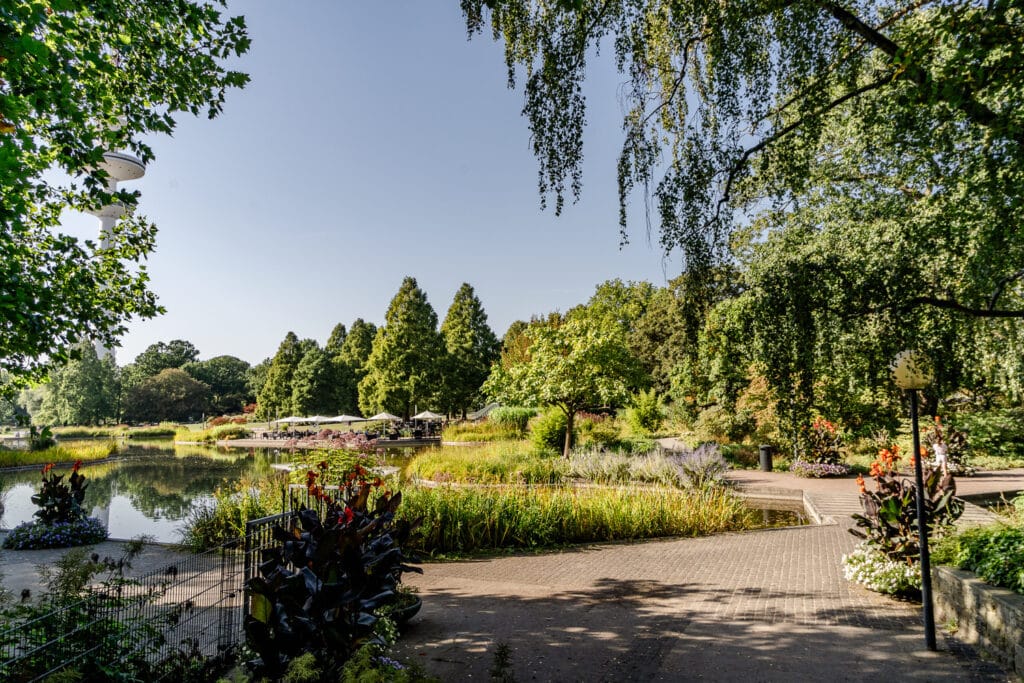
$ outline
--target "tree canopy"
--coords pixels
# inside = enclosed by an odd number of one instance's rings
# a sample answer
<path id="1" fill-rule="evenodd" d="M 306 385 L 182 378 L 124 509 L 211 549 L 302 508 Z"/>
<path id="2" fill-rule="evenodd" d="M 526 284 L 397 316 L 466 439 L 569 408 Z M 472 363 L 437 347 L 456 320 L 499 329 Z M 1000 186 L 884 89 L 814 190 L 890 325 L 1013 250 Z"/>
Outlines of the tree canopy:
<path id="1" fill-rule="evenodd" d="M 626 205 L 634 187 L 649 191 L 659 219 L 661 243 L 665 250 L 681 249 L 691 272 L 741 255 L 750 242 L 798 223 L 811 231 L 829 229 L 842 241 L 854 242 L 858 225 L 873 235 L 872 248 L 888 248 L 891 259 L 880 259 L 871 276 L 841 282 L 848 295 L 841 303 L 847 310 L 938 308 L 979 317 L 1024 317 L 1021 289 L 1024 232 L 1020 231 L 1024 177 L 1024 22 L 1020 0 L 936 2 L 856 0 L 842 4 L 828 0 L 705 2 L 697 0 L 462 0 L 471 35 L 490 25 L 495 38 L 505 42 L 510 84 L 525 70 L 525 111 L 539 164 L 541 198 L 553 195 L 558 212 L 567 193 L 580 194 L 585 101 L 582 88 L 597 46 L 611 42 L 617 67 L 623 74 L 624 139 L 618 163 L 622 229 L 626 230 Z M 863 261 L 834 260 L 834 280 L 851 275 Z"/>
<path id="2" fill-rule="evenodd" d="M 473 289 L 468 283 L 463 283 L 457 292 L 440 328 L 446 351 L 443 376 L 444 393 L 441 407 L 452 413 L 458 413 L 465 418 L 466 411 L 480 398 L 480 388 L 489 375 L 491 363 L 497 359 L 499 351 L 499 341 L 488 324 L 483 306 Z"/>
<path id="3" fill-rule="evenodd" d="M 437 396 L 441 379 L 440 366 L 444 351 L 443 341 L 438 331 L 438 320 L 435 312 L 414 278 L 407 276 L 389 306 L 384 325 L 377 330 L 372 349 L 366 364 L 366 373 L 359 385 L 359 405 L 365 415 L 385 410 L 407 419 L 412 415 L 414 407 L 425 408 Z M 350 337 L 356 332 L 354 324 Z"/>
<path id="4" fill-rule="evenodd" d="M 224 18 L 213 3 L 182 0 L 151 3 L 126 0 L 14 0 L 0 4 L 0 184 L 4 195 L 0 207 L 0 365 L 16 379 L 42 376 L 48 363 L 66 360 L 79 341 L 97 340 L 112 348 L 132 316 L 150 317 L 160 312 L 154 294 L 146 289 L 148 276 L 142 263 L 154 247 L 155 226 L 131 210 L 139 203 L 136 191 L 109 192 L 99 165 L 106 150 L 129 150 L 148 163 L 154 156 L 143 136 L 173 131 L 179 113 L 219 115 L 228 89 L 245 85 L 247 76 L 224 67 L 225 59 L 245 53 L 250 45 L 242 17 Z M 128 210 L 108 236 L 105 248 L 60 232 L 58 225 L 64 209 L 90 210 L 118 201 Z M 58 181 L 53 169 L 65 172 L 71 181 Z"/>

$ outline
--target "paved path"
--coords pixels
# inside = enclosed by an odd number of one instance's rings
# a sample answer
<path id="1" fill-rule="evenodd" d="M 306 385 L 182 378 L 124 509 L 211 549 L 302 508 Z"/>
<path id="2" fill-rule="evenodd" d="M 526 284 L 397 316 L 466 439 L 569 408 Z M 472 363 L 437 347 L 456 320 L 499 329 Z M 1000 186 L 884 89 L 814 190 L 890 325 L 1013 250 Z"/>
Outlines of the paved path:
<path id="1" fill-rule="evenodd" d="M 805 480 L 784 473 L 733 472 L 735 480 L 749 493 L 803 495 L 833 522 L 820 526 L 729 534 L 703 538 L 592 546 L 564 552 L 428 565 L 425 575 L 410 578 L 424 597 L 424 609 L 411 623 L 398 647 L 401 654 L 447 681 L 487 680 L 498 644 L 509 646 L 516 681 L 890 681 L 1008 681 L 1007 674 L 943 632 L 938 653 L 925 651 L 919 606 L 895 601 L 845 581 L 839 561 L 857 542 L 848 532 L 850 511 L 857 505 L 854 480 Z M 1024 489 L 1024 469 L 960 485 L 964 492 Z"/>

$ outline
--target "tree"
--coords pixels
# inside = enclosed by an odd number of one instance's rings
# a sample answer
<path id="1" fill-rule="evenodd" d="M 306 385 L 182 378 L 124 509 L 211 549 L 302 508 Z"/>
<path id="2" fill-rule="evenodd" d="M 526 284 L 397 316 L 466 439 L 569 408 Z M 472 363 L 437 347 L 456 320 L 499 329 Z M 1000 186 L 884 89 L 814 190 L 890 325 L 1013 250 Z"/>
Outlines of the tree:
<path id="1" fill-rule="evenodd" d="M 314 346 L 306 352 L 297 366 L 292 379 L 292 393 L 291 402 L 293 413 L 304 416 L 329 413 L 333 414 L 337 407 L 335 400 L 334 369 L 326 351 Z"/>
<path id="2" fill-rule="evenodd" d="M 219 115 L 228 89 L 245 85 L 247 76 L 224 68 L 223 60 L 243 54 L 250 46 L 242 18 L 225 18 L 210 4 L 185 0 L 156 3 L 117 0 L 11 1 L 0 7 L 0 185 L 3 189 L 0 216 L 0 366 L 18 380 L 43 376 L 47 366 L 68 360 L 78 342 L 96 340 L 112 348 L 131 317 L 151 317 L 162 311 L 146 286 L 149 277 L 141 263 L 154 248 L 155 226 L 131 211 L 138 203 L 137 192 L 109 193 L 101 166 L 104 150 L 127 149 L 149 163 L 154 154 L 143 138 L 153 133 L 171 133 L 179 113 Z M 120 201 L 128 210 L 101 246 L 59 232 L 60 216 L 65 209 L 93 210 Z M 65 172 L 70 181 L 61 185 L 63 175 L 48 173 L 53 168 Z"/>
<path id="3" fill-rule="evenodd" d="M 249 374 L 251 369 L 248 363 L 234 356 L 222 355 L 203 361 L 194 361 L 184 364 L 181 368 L 195 379 L 208 385 L 211 391 L 211 411 L 219 414 L 238 413 L 244 405 L 252 400 L 256 395 L 249 390 Z"/>
<path id="4" fill-rule="evenodd" d="M 975 317 L 1024 317 L 1021 288 L 1024 247 L 1022 187 L 1024 183 L 1024 30 L 1017 0 L 937 3 L 810 0 L 783 2 L 760 0 L 720 3 L 649 0 L 467 0 L 462 3 L 470 32 L 480 32 L 489 20 L 496 39 L 504 40 L 511 82 L 520 66 L 526 70 L 524 110 L 539 163 L 541 198 L 553 193 L 559 212 L 566 192 L 580 193 L 587 59 L 601 39 L 613 40 L 617 65 L 630 81 L 623 91 L 625 138 L 619 158 L 620 225 L 626 230 L 626 204 L 634 187 L 652 187 L 664 250 L 681 249 L 691 273 L 735 256 L 751 242 L 743 234 L 757 217 L 774 214 L 775 220 L 758 223 L 755 239 L 786 224 L 792 212 L 808 207 L 840 235 L 856 224 L 826 211 L 837 205 L 851 220 L 855 214 L 877 228 L 876 217 L 895 226 L 885 240 L 897 254 L 912 251 L 941 265 L 924 280 L 888 278 L 882 288 L 853 276 L 846 287 L 863 310 L 935 308 Z"/>
<path id="5" fill-rule="evenodd" d="M 116 368 L 112 356 L 108 355 L 100 359 L 91 343 L 80 343 L 77 351 L 80 358 L 70 360 L 64 365 L 51 371 L 49 383 L 44 385 L 45 391 L 38 413 L 34 417 L 36 422 L 41 424 L 84 425 L 98 425 L 117 417 L 119 387 Z"/>
<path id="6" fill-rule="evenodd" d="M 486 314 L 472 287 L 465 282 L 457 292 L 441 326 L 441 332 L 447 352 L 444 361 L 442 407 L 449 413 L 460 413 L 464 419 L 468 407 L 478 400 L 481 386 L 490 373 L 490 367 L 499 355 L 499 343 L 493 331 L 488 325 Z"/>
<path id="7" fill-rule="evenodd" d="M 347 331 L 344 324 L 338 323 L 333 329 L 324 348 L 328 355 L 333 357 L 340 354 L 347 336 Z"/>
<path id="8" fill-rule="evenodd" d="M 495 363 L 483 390 L 495 399 L 518 405 L 556 407 L 565 414 L 567 421 L 564 457 L 568 457 L 571 449 L 575 413 L 583 408 L 620 403 L 628 398 L 631 385 L 635 387 L 639 366 L 627 349 L 621 327 L 606 316 L 590 316 L 585 308 L 579 308 L 561 320 L 538 321 L 530 325 L 524 333 L 529 340 L 529 359 L 525 362 Z"/>
<path id="9" fill-rule="evenodd" d="M 192 343 L 184 340 L 176 339 L 167 343 L 158 342 L 149 346 L 135 358 L 134 365 L 137 372 L 143 377 L 149 377 L 169 368 L 181 368 L 187 364 L 198 361 L 199 351 Z"/>
<path id="10" fill-rule="evenodd" d="M 201 415 L 209 411 L 210 388 L 205 384 L 194 379 L 181 369 L 171 368 L 147 378 L 129 391 L 125 414 L 126 419 L 133 422 L 186 421 L 198 420 Z"/>
<path id="11" fill-rule="evenodd" d="M 301 343 L 293 332 L 289 331 L 280 345 L 267 371 L 266 379 L 257 397 L 258 408 L 257 415 L 263 419 L 272 419 L 278 417 L 283 413 L 291 413 L 292 379 L 295 371 L 305 352 Z"/>
<path id="12" fill-rule="evenodd" d="M 438 393 L 440 378 L 439 367 L 444 351 L 443 343 L 437 328 L 437 316 L 414 278 L 407 276 L 389 306 L 384 326 L 378 329 L 366 367 L 366 374 L 359 384 L 359 406 L 366 414 L 385 410 L 409 419 L 415 406 L 425 407 Z"/>
<path id="13" fill-rule="evenodd" d="M 266 382 L 269 369 L 272 363 L 273 358 L 267 358 L 254 366 L 252 366 L 247 374 L 247 384 L 248 394 L 257 398 Z"/>

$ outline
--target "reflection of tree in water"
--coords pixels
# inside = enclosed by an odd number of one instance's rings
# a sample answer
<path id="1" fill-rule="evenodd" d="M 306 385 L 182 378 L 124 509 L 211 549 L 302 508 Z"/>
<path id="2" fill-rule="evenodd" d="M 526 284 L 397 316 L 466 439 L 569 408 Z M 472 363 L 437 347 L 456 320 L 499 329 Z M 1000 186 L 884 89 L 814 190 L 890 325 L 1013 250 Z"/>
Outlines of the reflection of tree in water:
<path id="1" fill-rule="evenodd" d="M 232 483 L 248 472 L 268 470 L 269 466 L 264 456 L 241 452 L 226 454 L 210 449 L 205 451 L 194 449 L 184 456 L 166 445 L 162 448 L 136 448 L 132 445 L 124 457 L 111 462 L 85 466 L 82 471 L 87 478 L 87 493 L 84 505 L 88 510 L 108 507 L 115 495 L 126 496 L 133 507 L 149 519 L 181 520 L 186 516 L 196 499 L 211 495 L 215 489 Z M 40 480 L 39 470 L 4 473 L 0 478 L 4 486 L 25 483 L 37 488 Z"/>

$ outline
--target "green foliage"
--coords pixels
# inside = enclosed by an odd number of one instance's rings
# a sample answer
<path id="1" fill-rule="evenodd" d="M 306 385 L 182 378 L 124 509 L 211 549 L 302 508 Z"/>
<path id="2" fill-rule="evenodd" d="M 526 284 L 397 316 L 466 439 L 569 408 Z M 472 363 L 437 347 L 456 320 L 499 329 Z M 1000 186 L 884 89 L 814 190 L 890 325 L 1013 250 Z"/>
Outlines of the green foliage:
<path id="1" fill-rule="evenodd" d="M 298 364 L 292 377 L 291 412 L 300 415 L 311 415 L 334 414 L 335 404 L 334 368 L 327 353 L 314 345 L 307 351 Z"/>
<path id="2" fill-rule="evenodd" d="M 102 460 L 118 453 L 120 449 L 119 443 L 112 441 L 93 444 L 58 445 L 38 452 L 11 450 L 0 450 L 0 467 L 11 467 L 46 464 L 51 462 L 58 463 L 72 463 L 79 460 L 84 461 Z"/>
<path id="3" fill-rule="evenodd" d="M 338 390 L 339 409 L 343 412 L 359 413 L 358 383 L 366 376 L 366 365 L 372 351 L 373 343 L 377 330 L 375 324 L 366 322 L 361 318 L 357 318 L 353 323 L 337 355 L 332 356 L 332 361 L 338 368 L 339 385 Z"/>
<path id="4" fill-rule="evenodd" d="M 248 438 L 252 432 L 248 427 L 238 424 L 223 424 L 208 429 L 194 432 L 185 428 L 179 429 L 175 436 L 176 440 L 192 442 L 215 442 L 221 440 L 231 440 Z"/>
<path id="5" fill-rule="evenodd" d="M 577 417 L 576 426 L 578 430 L 577 447 L 581 449 L 595 448 L 614 449 L 621 447 L 622 437 L 621 430 L 617 420 L 609 416 L 582 414 Z"/>
<path id="6" fill-rule="evenodd" d="M 418 666 L 403 663 L 386 656 L 386 649 L 379 644 L 371 642 L 361 648 L 344 664 L 339 681 L 341 683 L 435 683 L 439 680 L 429 676 Z"/>
<path id="7" fill-rule="evenodd" d="M 250 364 L 234 356 L 222 355 L 203 361 L 195 361 L 184 364 L 181 368 L 195 379 L 208 385 L 211 391 L 210 410 L 217 414 L 227 414 L 239 412 L 244 404 L 251 402 L 257 395 L 249 390 L 249 374 L 251 369 Z"/>
<path id="8" fill-rule="evenodd" d="M 66 364 L 51 371 L 42 402 L 37 413 L 32 418 L 38 423 L 88 425 L 97 425 L 116 418 L 120 388 L 113 356 L 108 355 L 101 359 L 97 357 L 95 349 L 91 342 L 84 342 L 75 347 L 76 357 L 68 360 Z"/>
<path id="9" fill-rule="evenodd" d="M 443 366 L 443 386 L 440 404 L 447 412 L 465 415 L 468 408 L 478 403 L 481 396 L 481 387 L 489 374 L 491 365 L 499 356 L 499 342 L 488 324 L 482 304 L 469 284 L 464 283 L 457 292 L 440 329 L 446 351 Z"/>
<path id="10" fill-rule="evenodd" d="M 720 405 L 715 405 L 702 410 L 693 424 L 693 431 L 701 440 L 712 441 L 735 442 L 742 441 L 752 433 L 755 427 L 754 420 L 748 411 L 731 411 Z"/>
<path id="11" fill-rule="evenodd" d="M 522 433 L 511 426 L 499 424 L 489 419 L 479 422 L 450 423 L 443 428 L 441 437 L 444 442 L 484 442 L 514 440 L 522 437 Z"/>
<path id="12" fill-rule="evenodd" d="M 510 427 L 520 434 L 525 434 L 529 420 L 533 417 L 537 415 L 537 410 L 531 407 L 513 406 L 500 406 L 491 411 L 487 419 L 497 425 L 505 427 Z"/>
<path id="13" fill-rule="evenodd" d="M 1024 595 L 1024 527 L 1001 525 L 989 527 L 968 529 L 943 539 L 936 548 L 933 558 L 936 562 L 951 564 L 961 569 L 973 572 L 986 582 L 992 585 L 1007 588 Z"/>
<path id="14" fill-rule="evenodd" d="M 167 369 L 181 369 L 189 364 L 198 362 L 199 351 L 192 343 L 185 340 L 176 339 L 166 343 L 160 342 L 152 344 L 136 357 L 133 364 L 136 372 L 142 378 L 152 377 Z"/>
<path id="15" fill-rule="evenodd" d="M 954 475 L 973 474 L 973 469 L 970 465 L 971 450 L 965 434 L 951 426 L 943 426 L 940 416 L 936 415 L 932 425 L 923 431 L 921 436 L 922 442 L 930 446 L 934 453 L 937 464 L 940 458 L 940 452 L 944 453 L 945 465 Z"/>
<path id="16" fill-rule="evenodd" d="M 528 352 L 522 356 L 520 347 L 513 347 L 513 354 L 504 353 L 501 361 L 493 366 L 491 375 L 485 385 L 485 392 L 499 401 L 521 405 L 537 405 L 559 408 L 567 418 L 563 446 L 563 455 L 567 456 L 572 444 L 574 413 L 590 405 L 614 405 L 622 402 L 641 379 L 642 369 L 626 348 L 622 329 L 615 320 L 579 307 L 563 318 L 554 317 L 548 322 L 537 321 L 527 327 L 522 335 L 528 343 Z"/>
<path id="17" fill-rule="evenodd" d="M 798 442 L 797 459 L 805 462 L 832 465 L 839 465 L 842 459 L 842 438 L 835 424 L 821 417 L 817 417 L 808 425 L 803 426 Z"/>
<path id="18" fill-rule="evenodd" d="M 212 503 L 191 508 L 181 528 L 182 545 L 193 552 L 200 552 L 242 538 L 245 534 L 246 522 L 280 512 L 282 496 L 280 490 L 274 488 L 268 480 L 260 483 L 242 480 L 229 489 L 218 488 L 214 491 Z"/>
<path id="19" fill-rule="evenodd" d="M 511 487 L 480 489 L 479 488 L 413 488 L 406 491 L 403 515 L 410 519 L 424 519 L 419 549 L 432 553 L 466 553 L 512 548 L 554 547 L 567 544 L 673 536 L 695 536 L 742 528 L 742 502 L 721 488 L 700 492 L 680 492 L 672 489 L 538 488 Z"/>
<path id="20" fill-rule="evenodd" d="M 449 447 L 424 451 L 415 456 L 404 468 L 404 476 L 444 483 L 451 482 L 485 484 L 509 484 L 514 483 L 537 484 L 548 484 L 562 481 L 565 470 L 565 463 L 556 458 L 536 455 L 525 443 L 496 443 L 482 446 Z"/>
<path id="21" fill-rule="evenodd" d="M 0 315 L 5 332 L 0 341 L 0 366 L 16 377 L 39 376 L 47 365 L 64 363 L 76 343 L 94 339 L 112 348 L 131 317 L 149 318 L 161 311 L 147 286 L 148 274 L 140 265 L 154 248 L 155 227 L 132 210 L 138 205 L 138 192 L 108 190 L 102 164 L 104 150 L 127 149 L 149 163 L 154 156 L 146 141 L 154 133 L 171 133 L 181 112 L 219 114 L 228 89 L 246 84 L 246 75 L 224 69 L 223 62 L 245 53 L 250 45 L 242 18 L 225 16 L 208 5 L 186 0 L 178 5 L 72 1 L 51 4 L 19 1 L 5 4 L 3 26 L 3 102 L 0 106 L 0 181 L 5 200 L 0 205 L 0 250 L 4 255 L 0 282 L 6 283 Z M 94 210 L 118 201 L 128 210 L 101 243 L 80 240 L 59 230 L 64 209 Z"/>
<path id="22" fill-rule="evenodd" d="M 262 419 L 272 419 L 285 416 L 292 412 L 292 378 L 304 354 L 302 346 L 294 332 L 289 331 L 280 345 L 267 370 L 265 379 L 257 397 L 257 416 Z"/>
<path id="23" fill-rule="evenodd" d="M 407 418 L 412 415 L 414 406 L 426 406 L 434 399 L 440 382 L 440 361 L 444 356 L 444 343 L 437 329 L 438 323 L 436 314 L 414 278 L 407 276 L 389 306 L 384 326 L 378 329 L 371 353 L 366 363 L 366 374 L 359 384 L 359 407 L 366 415 L 386 411 Z"/>
<path id="24" fill-rule="evenodd" d="M 136 422 L 158 422 L 165 421 L 182 422 L 197 421 L 202 414 L 209 411 L 210 389 L 206 384 L 196 381 L 185 372 L 179 369 L 166 369 L 153 376 L 148 378 L 129 390 L 124 413 L 126 419 Z"/>
<path id="25" fill-rule="evenodd" d="M 857 528 L 849 531 L 894 561 L 912 563 L 919 562 L 920 554 L 916 512 L 916 486 L 912 480 L 900 476 L 895 468 L 898 458 L 894 449 L 882 452 L 871 470 L 876 484 L 876 491 L 866 491 L 862 477 L 857 477 L 862 489 L 861 500 L 864 514 L 853 514 Z M 951 474 L 924 465 L 924 494 L 923 498 L 927 533 L 929 537 L 941 535 L 948 532 L 964 510 L 964 503 L 956 497 L 955 482 Z"/>
<path id="26" fill-rule="evenodd" d="M 1024 408 L 1014 408 L 996 409 L 975 413 L 957 414 L 954 424 L 963 431 L 973 450 L 978 453 L 991 456 L 1024 459 Z"/>
<path id="27" fill-rule="evenodd" d="M 530 440 L 537 452 L 566 452 L 566 437 L 568 426 L 568 420 L 566 415 L 560 408 L 552 408 L 533 419 L 530 425 Z"/>
<path id="28" fill-rule="evenodd" d="M 627 412 L 627 420 L 636 433 L 643 435 L 654 433 L 660 429 L 664 419 L 664 407 L 659 397 L 653 388 L 646 391 L 641 391 L 635 394 L 632 399 L 632 405 Z"/>
<path id="29" fill-rule="evenodd" d="M 29 427 L 28 444 L 28 448 L 30 452 L 36 453 L 50 449 L 56 445 L 56 441 L 50 428 L 46 426 L 40 427 L 33 425 Z"/>
<path id="30" fill-rule="evenodd" d="M 10 530 L 3 540 L 3 548 L 17 550 L 32 550 L 54 548 L 66 548 L 74 546 L 100 543 L 107 539 L 108 530 L 97 518 L 84 517 L 76 520 L 51 523 L 46 523 L 39 521 L 27 521 Z"/>

